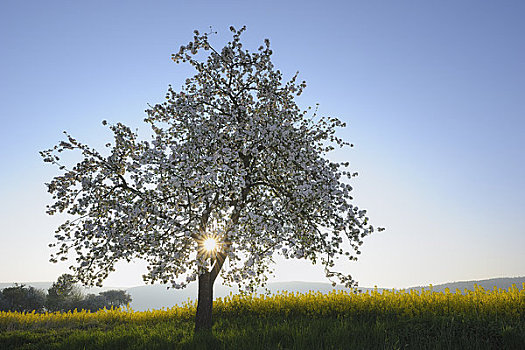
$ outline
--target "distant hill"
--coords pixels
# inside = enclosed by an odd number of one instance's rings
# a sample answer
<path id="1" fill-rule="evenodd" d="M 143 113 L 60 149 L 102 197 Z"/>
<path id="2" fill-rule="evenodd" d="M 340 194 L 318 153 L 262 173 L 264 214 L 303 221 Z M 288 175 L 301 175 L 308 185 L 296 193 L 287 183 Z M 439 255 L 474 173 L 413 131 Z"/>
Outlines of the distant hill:
<path id="1" fill-rule="evenodd" d="M 455 292 L 457 288 L 458 289 L 463 292 L 465 289 L 470 290 L 474 290 L 474 286 L 477 285 L 484 288 L 486 290 L 493 290 L 495 287 L 507 290 L 514 284 L 519 290 L 523 289 L 523 283 L 525 283 L 525 277 L 514 277 L 512 278 L 496 278 L 483 280 L 471 281 L 464 281 L 454 282 L 436 285 L 432 287 L 433 291 L 440 292 L 444 292 L 447 287 L 451 292 Z M 420 287 L 414 287 L 409 289 L 421 290 L 422 288 L 429 289 L 429 286 L 423 286 L 425 287 L 418 286 Z"/>
<path id="2" fill-rule="evenodd" d="M 86 289 L 86 293 L 97 293 L 103 290 L 114 289 L 124 289 L 131 295 L 132 299 L 131 307 L 135 310 L 140 311 L 151 309 L 169 308 L 175 305 L 180 305 L 189 300 L 195 300 L 197 297 L 197 284 L 193 283 L 183 290 L 167 289 L 167 285 L 147 285 L 128 288 L 110 287 Z M 461 291 L 468 290 L 474 290 L 474 285 L 478 285 L 487 290 L 491 290 L 495 287 L 504 289 L 508 289 L 512 284 L 516 285 L 519 289 L 523 289 L 522 283 L 525 283 L 525 277 L 515 277 L 513 278 L 496 278 L 484 280 L 452 282 L 444 284 L 434 285 L 433 290 L 437 292 L 444 292 L 447 287 L 453 293 L 457 288 Z M 267 287 L 271 294 L 280 291 L 287 291 L 291 293 L 305 293 L 309 291 L 318 291 L 324 293 L 334 290 L 347 290 L 341 286 L 332 287 L 331 283 L 308 282 L 292 281 L 294 282 L 281 282 L 269 283 Z M 229 296 L 230 293 L 234 294 L 239 291 L 235 288 L 231 288 L 217 284 L 214 289 L 214 298 Z M 52 282 L 25 282 L 24 284 L 46 290 L 51 286 Z M 428 290 L 429 286 L 420 286 L 418 287 L 406 288 L 406 290 L 420 290 L 424 288 Z M 0 283 L 0 289 L 13 285 L 13 283 Z M 358 287 L 363 293 L 374 288 L 370 288 Z M 258 292 L 263 293 L 264 289 L 259 289 Z M 383 289 L 378 288 L 379 292 Z"/>

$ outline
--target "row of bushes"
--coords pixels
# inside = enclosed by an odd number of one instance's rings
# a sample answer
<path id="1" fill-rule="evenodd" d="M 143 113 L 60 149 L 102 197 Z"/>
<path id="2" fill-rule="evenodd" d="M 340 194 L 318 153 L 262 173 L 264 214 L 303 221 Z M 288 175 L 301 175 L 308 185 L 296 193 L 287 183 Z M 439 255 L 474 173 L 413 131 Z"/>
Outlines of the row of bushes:
<path id="1" fill-rule="evenodd" d="M 89 294 L 85 295 L 77 285 L 75 279 L 70 274 L 63 274 L 58 279 L 50 288 L 46 291 L 29 286 L 15 284 L 15 286 L 5 288 L 0 291 L 0 311 L 37 312 L 37 313 L 47 311 L 52 312 L 59 311 L 66 312 L 72 310 L 85 310 L 94 312 L 100 309 L 115 307 L 116 308 L 130 303 L 132 299 L 126 291 L 120 290 L 110 290 L 102 292 L 98 294 Z"/>

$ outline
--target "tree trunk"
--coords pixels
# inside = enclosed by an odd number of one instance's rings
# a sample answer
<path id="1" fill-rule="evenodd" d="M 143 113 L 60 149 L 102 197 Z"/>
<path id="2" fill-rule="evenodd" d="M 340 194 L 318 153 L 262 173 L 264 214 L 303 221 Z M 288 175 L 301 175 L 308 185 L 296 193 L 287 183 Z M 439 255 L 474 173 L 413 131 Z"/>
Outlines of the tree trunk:
<path id="1" fill-rule="evenodd" d="M 195 327 L 195 332 L 202 331 L 207 331 L 211 332 L 212 324 L 212 314 L 213 292 L 213 288 L 214 280 L 211 272 L 206 272 L 198 276 L 200 277 L 198 279 L 199 284 L 198 293 L 198 301 L 196 314 Z"/>

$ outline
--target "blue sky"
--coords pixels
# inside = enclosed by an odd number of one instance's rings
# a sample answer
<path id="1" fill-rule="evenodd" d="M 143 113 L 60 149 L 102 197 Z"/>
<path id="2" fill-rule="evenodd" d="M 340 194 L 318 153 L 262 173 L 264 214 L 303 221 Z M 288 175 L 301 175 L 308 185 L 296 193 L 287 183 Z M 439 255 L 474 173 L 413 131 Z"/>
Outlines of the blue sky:
<path id="1" fill-rule="evenodd" d="M 525 4 L 521 1 L 313 1 L 201 1 L 197 3 L 188 1 L 4 1 L 0 5 L 0 100 L 1 104 L 0 153 L 3 165 L 0 175 L 0 282 L 55 280 L 68 267 L 47 263 L 50 251 L 47 246 L 60 219 L 45 216 L 45 205 L 51 202 L 43 184 L 59 173 L 41 161 L 37 151 L 53 146 L 66 130 L 89 145 L 101 146 L 111 137 L 100 121 L 122 122 L 148 133 L 142 121 L 147 104 L 162 101 L 169 83 L 178 88 L 191 73 L 190 68 L 172 63 L 170 55 L 191 39 L 194 28 L 205 32 L 211 25 L 218 34 L 213 39 L 219 47 L 230 38 L 228 27 L 246 25 L 245 46 L 255 50 L 265 37 L 270 39 L 275 53 L 273 62 L 289 77 L 298 70 L 309 86 L 298 102 L 304 107 L 320 103 L 320 114 L 337 116 L 349 125 L 339 133 L 357 147 L 332 154 L 334 160 L 348 160 L 360 175 L 354 183 L 356 203 L 367 209 L 373 222 L 388 229 L 365 240 L 360 261 L 339 267 L 353 274 L 362 286 L 402 287 L 459 280 L 525 275 L 525 161 L 525 82 Z M 321 267 L 277 261 L 275 280 L 325 281 Z M 107 286 L 128 286 L 141 284 L 142 264 L 120 265 L 118 271 L 107 280 Z"/>

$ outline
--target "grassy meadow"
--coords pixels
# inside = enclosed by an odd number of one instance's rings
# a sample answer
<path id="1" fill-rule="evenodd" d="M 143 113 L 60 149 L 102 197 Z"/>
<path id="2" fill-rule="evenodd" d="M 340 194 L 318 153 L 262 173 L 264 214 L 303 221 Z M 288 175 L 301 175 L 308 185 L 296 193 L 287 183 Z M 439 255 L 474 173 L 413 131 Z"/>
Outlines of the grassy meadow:
<path id="1" fill-rule="evenodd" d="M 93 313 L 83 311 L 63 313 L 28 313 L 0 312 L 0 349 L 7 349 L 525 349 L 525 283 L 521 291 L 517 288 L 486 290 L 477 287 L 475 291 L 434 292 L 430 289 L 420 293 L 416 291 L 375 291 L 357 294 L 338 291 L 325 294 L 312 292 L 305 294 L 284 293 L 270 296 L 234 295 L 214 301 L 213 335 L 194 334 L 193 329 L 196 304 L 190 303 L 164 310 L 138 312 L 128 309 L 103 310 Z"/>

